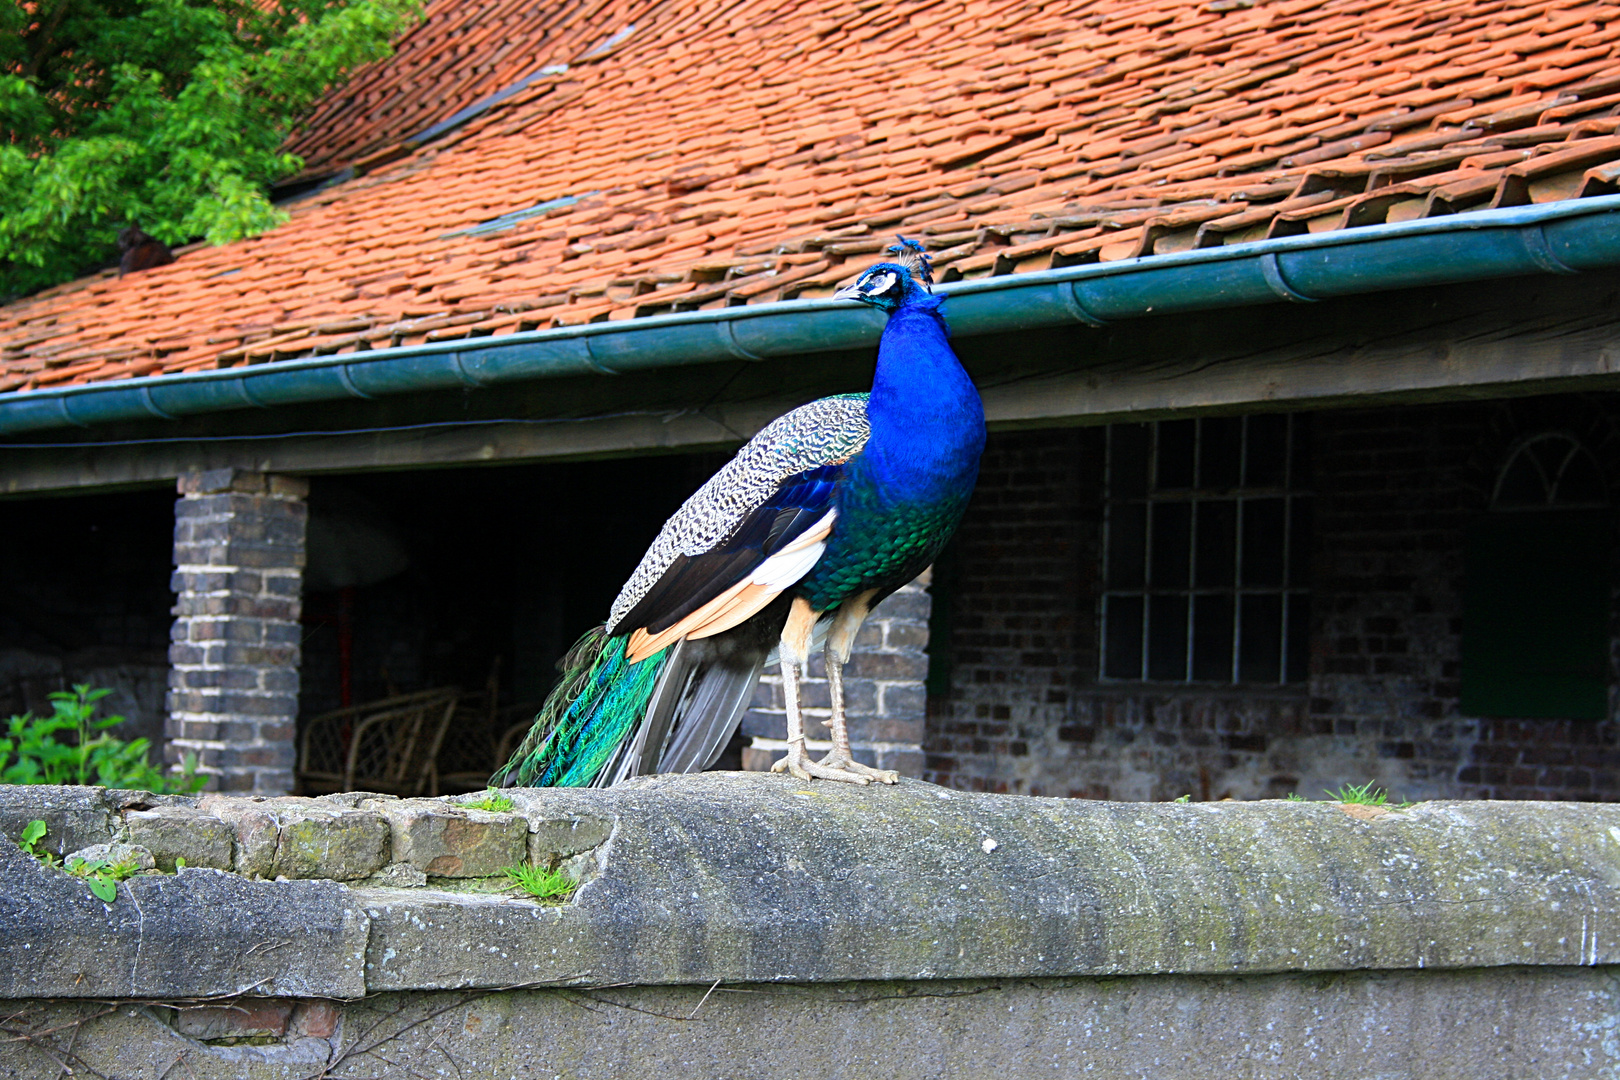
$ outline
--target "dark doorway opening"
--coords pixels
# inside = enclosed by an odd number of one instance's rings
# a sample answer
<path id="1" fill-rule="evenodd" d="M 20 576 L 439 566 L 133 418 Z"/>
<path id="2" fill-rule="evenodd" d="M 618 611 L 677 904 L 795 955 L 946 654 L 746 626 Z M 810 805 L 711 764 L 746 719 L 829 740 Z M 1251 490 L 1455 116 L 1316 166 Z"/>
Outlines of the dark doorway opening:
<path id="1" fill-rule="evenodd" d="M 309 563 L 306 574 L 300 721 L 341 707 L 439 687 L 460 687 L 463 697 L 438 758 L 445 791 L 482 785 L 507 734 L 528 721 L 556 679 L 555 663 L 584 630 L 604 620 L 612 600 L 667 517 L 725 460 L 726 454 L 701 454 L 554 464 L 320 477 L 311 482 Z"/>
<path id="2" fill-rule="evenodd" d="M 1468 534 L 1461 674 L 1461 708 L 1468 716 L 1602 720 L 1609 714 L 1612 515 L 1608 507 L 1608 482 L 1598 461 L 1571 432 L 1546 431 L 1519 440 L 1499 475 L 1489 512 L 1473 525 Z"/>
<path id="3" fill-rule="evenodd" d="M 122 739 L 150 738 L 155 761 L 163 731 L 172 597 L 170 585 L 175 494 L 169 488 L 141 491 L 7 501 L 3 505 L 6 557 L 0 560 L 0 718 L 32 710 L 36 716 L 52 712 L 47 694 L 82 682 L 113 691 L 101 704 L 99 716 L 124 715 L 127 722 L 111 732 Z"/>

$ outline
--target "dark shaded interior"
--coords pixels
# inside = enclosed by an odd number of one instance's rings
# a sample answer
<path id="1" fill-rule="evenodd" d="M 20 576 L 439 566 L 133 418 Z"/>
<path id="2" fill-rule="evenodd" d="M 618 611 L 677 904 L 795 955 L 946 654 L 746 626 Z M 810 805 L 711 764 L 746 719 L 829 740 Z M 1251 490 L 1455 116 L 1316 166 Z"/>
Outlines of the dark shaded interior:
<path id="1" fill-rule="evenodd" d="M 669 514 L 722 463 L 726 455 L 699 454 L 559 464 L 318 477 L 310 483 L 310 561 L 306 573 L 300 716 L 303 720 L 344 705 L 344 652 L 348 651 L 348 703 L 356 704 L 429 688 L 457 686 L 467 695 L 440 758 L 442 771 L 477 773 L 505 730 L 530 718 L 556 678 L 555 663 L 583 631 L 604 619 L 615 595 Z"/>
<path id="2" fill-rule="evenodd" d="M 170 590 L 174 495 L 170 489 L 9 501 L 3 505 L 6 558 L 0 561 L 0 718 L 32 710 L 37 716 L 51 711 L 48 693 L 82 682 L 114 691 L 102 704 L 102 715 L 125 715 L 128 722 L 114 733 L 124 738 L 147 737 L 156 741 L 162 734 L 172 599 Z"/>
<path id="3" fill-rule="evenodd" d="M 555 663 L 582 631 L 605 618 L 613 597 L 669 514 L 730 455 L 709 453 L 524 466 L 447 469 L 313 478 L 310 486 L 310 555 L 304 597 L 300 716 L 303 720 L 345 704 L 340 637 L 346 617 L 349 633 L 349 702 L 358 704 L 427 688 L 457 686 L 466 695 L 442 757 L 446 770 L 483 771 L 502 730 L 529 717 L 555 679 Z M 134 492 L 7 501 L 7 559 L 0 563 L 0 715 L 51 710 L 47 694 L 81 681 L 113 690 L 102 711 L 128 716 L 120 736 L 162 738 L 173 597 L 170 587 L 175 494 L 166 487 Z"/>

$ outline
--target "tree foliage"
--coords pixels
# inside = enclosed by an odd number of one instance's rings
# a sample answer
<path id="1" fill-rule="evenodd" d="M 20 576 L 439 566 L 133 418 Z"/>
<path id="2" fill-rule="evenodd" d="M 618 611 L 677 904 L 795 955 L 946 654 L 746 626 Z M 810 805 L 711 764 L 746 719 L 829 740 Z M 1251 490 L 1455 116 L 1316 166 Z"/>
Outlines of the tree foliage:
<path id="1" fill-rule="evenodd" d="M 356 67 L 388 54 L 390 40 L 420 15 L 417 0 L 12 0 L 0 4 L 0 298 L 39 289 L 104 265 L 115 253 L 118 230 L 132 223 L 172 246 L 199 238 L 218 244 L 254 235 L 285 219 L 267 198 L 268 184 L 303 167 L 281 148 L 299 117 L 332 85 Z"/>

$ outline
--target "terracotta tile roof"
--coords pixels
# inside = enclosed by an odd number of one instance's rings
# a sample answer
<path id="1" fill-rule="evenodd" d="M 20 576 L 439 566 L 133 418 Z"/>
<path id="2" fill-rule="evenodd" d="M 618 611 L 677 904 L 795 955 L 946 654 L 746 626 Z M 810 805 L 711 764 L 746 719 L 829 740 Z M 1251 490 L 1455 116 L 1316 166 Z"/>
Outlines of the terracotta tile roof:
<path id="1" fill-rule="evenodd" d="M 925 238 L 946 278 L 1011 273 L 1457 212 L 1615 193 L 1620 180 L 1620 5 L 1559 0 L 1203 0 L 1199 2 L 976 0 L 857 2 L 842 0 L 592 0 L 561 11 L 534 13 L 510 0 L 441 0 L 396 56 L 324 103 L 297 149 L 322 169 L 359 161 L 360 174 L 292 204 L 289 223 L 250 242 L 185 249 L 174 264 L 119 279 L 103 273 L 0 307 L 0 391 L 244 364 L 828 293 L 867 263 L 898 231 Z M 400 141 L 545 68 L 533 81 L 439 138 L 408 147 Z"/>

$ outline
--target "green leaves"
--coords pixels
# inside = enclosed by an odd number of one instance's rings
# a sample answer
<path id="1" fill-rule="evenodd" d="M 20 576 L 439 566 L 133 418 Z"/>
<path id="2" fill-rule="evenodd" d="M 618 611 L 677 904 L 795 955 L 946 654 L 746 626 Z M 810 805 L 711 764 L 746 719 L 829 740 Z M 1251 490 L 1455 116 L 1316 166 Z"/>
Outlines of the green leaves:
<path id="1" fill-rule="evenodd" d="M 77 857 L 70 857 L 64 865 L 58 865 L 57 857 L 49 852 L 39 850 L 38 845 L 47 833 L 47 824 L 42 820 L 32 820 L 24 828 L 17 843 L 23 852 L 37 859 L 49 867 L 55 867 L 86 882 L 94 896 L 106 903 L 116 900 L 118 882 L 125 880 L 140 872 L 139 864 L 132 860 L 110 863 L 104 860 L 88 860 Z M 176 859 L 177 870 L 185 860 Z"/>
<path id="2" fill-rule="evenodd" d="M 43 0 L 39 5 L 0 5 L 0 206 L 0 301 L 71 278 L 115 258 L 117 231 L 132 223 L 173 246 L 200 238 L 219 244 L 257 234 L 286 219 L 267 199 L 268 183 L 301 169 L 303 163 L 280 149 L 302 112 L 356 67 L 388 55 L 390 40 L 420 18 L 421 0 L 282 0 L 266 5 L 225 0 Z"/>
<path id="3" fill-rule="evenodd" d="M 103 860 L 87 860 L 75 858 L 69 859 L 64 868 L 67 872 L 86 881 L 92 892 L 97 898 L 109 903 L 116 898 L 118 883 L 136 875 L 140 869 L 138 864 L 132 861 L 110 863 Z"/>
<path id="4" fill-rule="evenodd" d="M 85 880 L 94 896 L 106 903 L 111 903 L 117 896 L 117 882 L 128 876 L 128 872 L 120 876 L 121 867 L 112 866 L 102 861 L 88 861 L 80 859 L 71 859 L 65 868 L 68 872 Z"/>
<path id="5" fill-rule="evenodd" d="M 464 807 L 498 813 L 513 811 L 515 805 L 512 800 L 493 788 L 489 788 L 479 797 L 463 801 L 458 804 Z"/>
<path id="6" fill-rule="evenodd" d="M 1324 791 L 1335 801 L 1346 804 L 1382 806 L 1387 802 L 1388 797 L 1386 792 L 1374 786 L 1373 781 L 1369 781 L 1359 786 L 1346 783 L 1337 791 Z"/>
<path id="7" fill-rule="evenodd" d="M 196 776 L 196 758 L 189 754 L 180 774 L 165 774 L 147 760 L 150 740 L 143 738 L 125 741 L 104 732 L 124 722 L 124 716 L 95 717 L 98 702 L 111 692 L 79 683 L 70 691 L 52 692 L 53 715 L 42 719 L 25 714 L 7 719 L 5 736 L 0 738 L 0 782 L 11 784 L 53 784 L 88 785 L 147 790 L 157 793 L 198 791 L 206 784 L 206 778 Z"/>
<path id="8" fill-rule="evenodd" d="M 19 841 L 19 845 L 26 853 L 38 857 L 36 845 L 47 834 L 47 827 L 44 820 L 32 820 L 25 826 Z"/>

